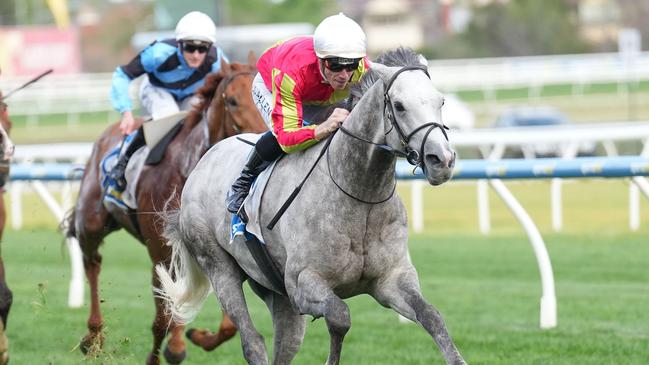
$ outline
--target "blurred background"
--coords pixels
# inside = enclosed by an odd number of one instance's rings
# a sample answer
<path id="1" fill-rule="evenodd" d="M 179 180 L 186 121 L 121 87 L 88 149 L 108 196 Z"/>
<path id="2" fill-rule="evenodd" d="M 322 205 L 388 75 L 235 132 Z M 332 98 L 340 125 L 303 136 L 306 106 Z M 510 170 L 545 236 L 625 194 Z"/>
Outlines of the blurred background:
<path id="1" fill-rule="evenodd" d="M 538 105 L 543 112 L 550 108 L 566 123 L 625 121 L 643 120 L 649 118 L 649 54 L 643 52 L 649 43 L 649 2 L 629 0 L 548 0 L 543 2 L 506 0 L 362 0 L 337 1 L 315 0 L 201 0 L 186 2 L 167 0 L 3 0 L 0 4 L 0 87 L 5 93 L 46 69 L 54 68 L 53 74 L 13 96 L 9 104 L 15 127 L 13 134 L 17 143 L 39 143 L 63 140 L 92 141 L 107 124 L 118 120 L 109 103 L 110 73 L 119 65 L 126 63 L 154 39 L 172 35 L 176 21 L 189 10 L 201 10 L 212 16 L 218 27 L 217 42 L 234 61 L 244 61 L 249 49 L 259 53 L 278 40 L 311 32 L 322 18 L 340 11 L 357 20 L 366 30 L 370 55 L 375 56 L 386 50 L 401 46 L 412 47 L 427 57 L 436 86 L 451 99 L 445 111 L 445 122 L 457 129 L 498 126 L 497 120 L 512 114 L 521 106 L 528 112 Z M 536 120 L 536 124 L 553 124 L 557 121 Z M 527 122 L 512 120 L 513 126 Z M 42 133 L 33 133 L 37 125 Z"/>
<path id="2" fill-rule="evenodd" d="M 6 94 L 48 69 L 55 71 L 5 100 L 13 123 L 11 135 L 17 146 L 13 162 L 85 162 L 96 139 L 108 125 L 119 120 L 109 101 L 111 74 L 116 67 L 126 63 L 155 38 L 171 36 L 176 23 L 187 11 L 200 10 L 211 16 L 217 25 L 217 42 L 233 61 L 244 61 L 250 49 L 258 55 L 278 40 L 310 33 L 323 18 L 341 11 L 361 24 L 367 33 L 370 58 L 401 45 L 413 48 L 428 58 L 430 76 L 447 98 L 442 115 L 460 159 L 557 156 L 565 157 L 631 155 L 649 157 L 649 0 L 169 0 L 0 0 L 0 90 Z M 398 190 L 408 211 L 411 234 L 409 245 L 425 293 L 443 313 L 469 363 L 492 364 L 648 364 L 649 353 L 648 283 L 649 184 L 644 177 L 618 179 L 508 180 L 507 185 L 528 212 L 547 244 L 557 278 L 560 324 L 555 330 L 542 332 L 538 328 L 539 272 L 528 242 L 534 236 L 503 198 L 482 181 L 457 181 L 423 190 L 421 181 L 399 181 Z M 141 364 L 150 347 L 150 262 L 142 247 L 124 232 L 109 236 L 103 252 L 101 295 L 108 332 L 105 355 L 86 359 L 78 352 L 78 340 L 85 332 L 86 310 L 68 310 L 66 301 L 70 271 L 56 226 L 78 190 L 78 181 L 41 183 L 37 181 L 9 181 L 6 197 L 9 216 L 2 248 L 15 301 L 9 330 L 16 348 L 11 363 L 94 364 Z M 343 359 L 346 364 L 406 363 L 411 364 L 443 363 L 424 332 L 396 324 L 395 316 L 366 297 L 350 301 L 354 318 Z M 298 364 L 322 363 L 326 356 L 327 329 L 321 320 L 310 325 L 305 346 L 296 359 Z M 241 364 L 240 345 L 236 339 L 212 354 L 191 347 L 190 363 Z M 252 298 L 254 320 L 262 316 L 261 333 L 269 340 L 273 332 L 264 304 Z M 199 327 L 213 327 L 219 314 L 213 297 L 211 308 L 199 317 Z M 131 88 L 133 102 L 137 86 L 135 82 Z"/>

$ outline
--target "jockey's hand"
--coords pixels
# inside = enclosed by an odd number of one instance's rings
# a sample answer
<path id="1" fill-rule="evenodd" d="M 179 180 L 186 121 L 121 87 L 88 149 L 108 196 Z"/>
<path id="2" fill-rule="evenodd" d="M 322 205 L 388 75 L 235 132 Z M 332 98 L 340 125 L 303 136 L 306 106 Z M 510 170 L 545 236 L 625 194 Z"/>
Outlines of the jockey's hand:
<path id="1" fill-rule="evenodd" d="M 335 108 L 333 112 L 327 120 L 317 126 L 315 130 L 315 137 L 317 140 L 321 140 L 327 137 L 337 130 L 342 124 L 349 114 L 348 110 L 340 108 Z"/>
<path id="2" fill-rule="evenodd" d="M 127 135 L 131 133 L 137 129 L 139 127 L 136 122 L 131 111 L 124 111 L 122 114 L 122 118 L 120 122 L 119 128 L 121 132 L 123 135 Z"/>

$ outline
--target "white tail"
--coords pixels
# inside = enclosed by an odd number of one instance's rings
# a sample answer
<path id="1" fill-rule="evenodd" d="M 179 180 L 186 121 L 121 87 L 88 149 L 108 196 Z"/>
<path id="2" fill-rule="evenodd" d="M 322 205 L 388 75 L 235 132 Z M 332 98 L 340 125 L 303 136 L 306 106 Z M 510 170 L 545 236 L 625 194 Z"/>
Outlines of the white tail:
<path id="1" fill-rule="evenodd" d="M 165 212 L 166 226 L 164 235 L 172 249 L 171 263 L 168 270 L 163 264 L 156 265 L 156 272 L 160 280 L 161 288 L 154 288 L 155 293 L 166 301 L 167 310 L 171 313 L 173 320 L 180 324 L 186 324 L 192 321 L 198 314 L 204 302 L 212 290 L 210 282 L 208 278 L 198 265 L 185 246 L 179 220 L 179 210 L 170 212 Z"/>

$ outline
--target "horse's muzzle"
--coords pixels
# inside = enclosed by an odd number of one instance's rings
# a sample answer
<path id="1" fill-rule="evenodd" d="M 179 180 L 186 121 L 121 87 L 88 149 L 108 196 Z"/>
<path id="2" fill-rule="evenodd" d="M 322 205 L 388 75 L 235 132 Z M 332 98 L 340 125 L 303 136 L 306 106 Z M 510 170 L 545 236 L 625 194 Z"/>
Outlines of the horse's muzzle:
<path id="1" fill-rule="evenodd" d="M 426 154 L 423 161 L 424 171 L 430 184 L 435 185 L 439 185 L 451 179 L 453 168 L 455 166 L 456 154 L 453 150 L 444 150 L 437 154 Z"/>

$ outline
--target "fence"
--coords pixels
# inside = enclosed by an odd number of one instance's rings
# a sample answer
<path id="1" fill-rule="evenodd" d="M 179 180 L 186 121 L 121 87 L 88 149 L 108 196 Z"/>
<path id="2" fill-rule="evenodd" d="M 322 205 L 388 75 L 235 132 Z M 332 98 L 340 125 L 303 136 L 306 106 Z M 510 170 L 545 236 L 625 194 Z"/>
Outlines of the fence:
<path id="1" fill-rule="evenodd" d="M 649 176 L 649 158 L 633 157 L 599 158 L 582 158 L 571 160 L 557 159 L 483 161 L 485 160 L 469 160 L 459 163 L 456 168 L 457 172 L 453 179 L 489 179 L 489 182 L 499 194 L 525 229 L 536 257 L 541 277 L 542 293 L 540 304 L 540 328 L 554 328 L 557 324 L 557 315 L 554 277 L 550 258 L 541 235 L 530 217 L 502 183 L 501 179 L 572 177 L 632 177 Z M 13 166 L 11 176 L 13 180 L 28 180 L 54 213 L 59 220 L 63 220 L 63 212 L 44 189 L 40 188 L 41 180 L 71 180 L 80 179 L 79 168 L 69 164 L 29 164 Z M 83 304 L 83 276 L 81 252 L 78 243 L 75 239 L 68 239 L 68 247 L 71 257 L 72 275 L 69 294 L 69 305 L 74 308 Z M 422 175 L 413 174 L 409 165 L 403 161 L 399 161 L 397 169 L 397 179 L 421 179 Z"/>
<path id="2" fill-rule="evenodd" d="M 564 84 L 572 85 L 574 93 L 580 93 L 587 85 L 601 83 L 617 83 L 620 90 L 625 89 L 627 83 L 642 80 L 649 80 L 649 52 L 643 52 L 633 59 L 626 59 L 615 53 L 499 58 L 443 60 L 429 60 L 429 72 L 437 87 L 446 92 L 473 90 L 482 91 L 488 99 L 496 89 L 529 88 L 532 97 L 543 85 Z M 100 112 L 112 112 L 110 100 L 111 73 L 98 73 L 96 74 L 60 75 L 52 74 L 11 97 L 11 113 L 15 116 L 26 116 L 33 122 L 38 120 L 39 116 L 50 114 L 67 114 L 70 122 L 77 121 L 79 113 Z M 14 77 L 4 76 L 2 81 L 3 89 L 12 90 L 27 81 L 29 77 Z M 132 100 L 136 101 L 137 85 L 130 88 Z"/>

